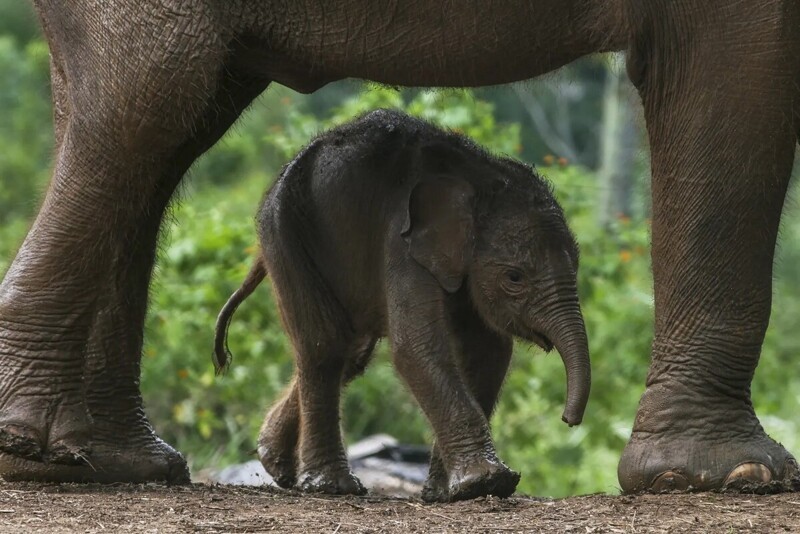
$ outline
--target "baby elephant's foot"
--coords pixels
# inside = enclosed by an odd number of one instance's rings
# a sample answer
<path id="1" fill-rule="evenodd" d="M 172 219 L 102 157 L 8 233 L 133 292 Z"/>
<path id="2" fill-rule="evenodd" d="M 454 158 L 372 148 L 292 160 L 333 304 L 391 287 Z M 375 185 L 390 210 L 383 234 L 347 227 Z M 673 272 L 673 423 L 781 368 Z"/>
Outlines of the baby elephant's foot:
<path id="1" fill-rule="evenodd" d="M 502 498 L 508 497 L 513 494 L 520 479 L 520 474 L 511 470 L 496 458 L 482 458 L 451 470 L 446 490 L 440 485 L 439 478 L 429 478 L 425 486 L 431 488 L 423 492 L 423 499 L 430 501 L 449 502 L 464 500 L 491 495 Z"/>
<path id="2" fill-rule="evenodd" d="M 337 465 L 303 470 L 298 477 L 297 488 L 301 491 L 307 493 L 323 493 L 333 495 L 364 495 L 367 491 L 358 478 L 350 471 L 348 466 Z"/>
<path id="3" fill-rule="evenodd" d="M 296 459 L 294 453 L 294 449 L 288 452 L 284 451 L 276 451 L 274 448 L 262 443 L 258 447 L 258 453 L 260 461 L 265 470 L 272 478 L 276 485 L 282 488 L 287 489 L 294 487 L 297 479 L 296 472 Z"/>
<path id="4" fill-rule="evenodd" d="M 434 455 L 431 460 L 428 476 L 424 484 L 421 494 L 422 500 L 426 502 L 449 502 L 449 490 L 448 477 L 445 469 L 438 455 Z"/>

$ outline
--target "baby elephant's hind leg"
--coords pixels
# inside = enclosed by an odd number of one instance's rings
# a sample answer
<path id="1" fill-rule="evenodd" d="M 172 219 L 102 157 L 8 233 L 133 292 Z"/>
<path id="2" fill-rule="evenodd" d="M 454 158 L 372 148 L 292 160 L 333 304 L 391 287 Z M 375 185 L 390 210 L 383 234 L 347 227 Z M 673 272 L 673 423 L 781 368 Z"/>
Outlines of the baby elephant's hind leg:
<path id="1" fill-rule="evenodd" d="M 341 337 L 306 344 L 298 350 L 297 369 L 297 380 L 300 414 L 299 468 L 297 486 L 302 491 L 335 494 L 363 494 L 367 491 L 350 470 L 342 441 L 340 425 L 340 396 L 346 361 L 352 354 L 352 342 Z"/>
<path id="2" fill-rule="evenodd" d="M 296 482 L 297 458 L 297 445 L 299 437 L 299 428 L 300 412 L 298 391 L 295 377 L 286 388 L 281 399 L 272 406 L 266 416 L 261 428 L 258 441 L 258 455 L 263 466 L 279 487 L 292 488 Z"/>
<path id="3" fill-rule="evenodd" d="M 258 452 L 261 463 L 277 485 L 283 488 L 290 488 L 295 485 L 297 478 L 298 454 L 297 450 L 300 431 L 300 414 L 299 393 L 296 376 L 293 378 L 280 400 L 273 405 L 266 416 L 260 432 L 258 443 Z M 342 380 L 343 386 L 364 372 L 377 339 L 371 338 L 358 348 L 354 359 L 347 359 Z"/>

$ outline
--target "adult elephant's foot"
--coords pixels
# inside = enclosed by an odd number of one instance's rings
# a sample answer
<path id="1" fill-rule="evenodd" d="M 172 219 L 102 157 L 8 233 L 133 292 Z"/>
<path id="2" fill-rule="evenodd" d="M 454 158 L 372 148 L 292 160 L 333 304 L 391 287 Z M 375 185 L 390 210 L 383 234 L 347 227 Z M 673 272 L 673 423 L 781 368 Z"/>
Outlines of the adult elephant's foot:
<path id="1" fill-rule="evenodd" d="M 618 474 L 621 487 L 625 493 L 720 490 L 753 493 L 773 493 L 799 490 L 800 486 L 797 461 L 787 451 L 758 428 L 753 434 L 706 439 L 682 435 L 658 435 L 634 433 L 626 447 L 619 465 Z"/>
<path id="2" fill-rule="evenodd" d="M 65 465 L 32 460 L 6 453 L 0 453 L 0 477 L 6 480 L 26 480 L 60 482 L 97 482 L 102 483 L 125 482 L 163 482 L 171 484 L 190 483 L 188 467 L 183 456 L 156 436 L 148 426 L 140 426 L 136 429 L 114 435 L 98 433 L 93 441 L 92 453 L 86 457 L 83 465 Z"/>
<path id="3" fill-rule="evenodd" d="M 3 290 L 0 286 L 0 452 L 23 459 L 55 464 L 78 465 L 85 463 L 91 451 L 91 422 L 83 394 L 82 359 L 80 355 L 80 344 L 73 340 L 60 340 L 52 342 L 43 353 L 31 350 L 43 328 L 36 323 L 25 327 L 3 320 L 3 316 L 21 312 L 14 309 L 6 310 L 7 305 L 3 300 Z"/>
<path id="4" fill-rule="evenodd" d="M 693 410 L 677 408 L 681 404 L 666 396 L 660 396 L 664 403 L 659 403 L 658 389 L 651 388 L 644 394 L 632 436 L 623 453 L 618 469 L 618 475 L 621 487 L 624 493 L 721 490 L 754 493 L 774 493 L 800 490 L 800 472 L 793 456 L 765 433 L 748 403 L 738 403 L 732 399 L 704 402 Z"/>
<path id="5" fill-rule="evenodd" d="M 91 364 L 75 373 L 52 371 L 30 365 L 17 367 L 17 374 L 5 374 L 17 360 L 9 356 L 4 359 L 8 367 L 0 367 L 0 477 L 9 480 L 74 481 L 91 482 L 129 482 L 160 481 L 172 483 L 189 482 L 188 468 L 182 456 L 157 437 L 144 414 L 138 389 L 138 368 L 127 369 L 97 362 L 97 358 L 90 358 Z M 41 358 L 29 360 L 41 362 Z"/>
<path id="6" fill-rule="evenodd" d="M 16 398 L 0 411 L 0 449 L 3 453 L 23 459 L 54 464 L 73 465 L 85 464 L 91 451 L 90 440 L 91 433 L 85 405 L 79 402 L 73 404 L 61 403 L 52 408 L 54 403 L 42 398 L 23 398 Z"/>
<path id="7" fill-rule="evenodd" d="M 311 493 L 323 493 L 333 495 L 363 495 L 367 493 L 366 489 L 360 481 L 350 470 L 346 463 L 306 469 L 302 469 L 298 476 L 297 488 L 302 492 Z"/>

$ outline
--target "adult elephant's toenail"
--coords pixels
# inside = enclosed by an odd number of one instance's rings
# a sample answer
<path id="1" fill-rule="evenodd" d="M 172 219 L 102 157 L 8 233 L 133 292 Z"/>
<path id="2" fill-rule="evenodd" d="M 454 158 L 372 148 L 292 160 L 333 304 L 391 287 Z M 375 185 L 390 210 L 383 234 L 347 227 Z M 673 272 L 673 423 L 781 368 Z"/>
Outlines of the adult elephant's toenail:
<path id="1" fill-rule="evenodd" d="M 682 474 L 671 471 L 667 471 L 657 476 L 653 481 L 650 487 L 650 490 L 656 493 L 661 493 L 675 491 L 684 491 L 688 489 L 689 485 L 688 479 Z"/>
<path id="2" fill-rule="evenodd" d="M 772 474 L 769 468 L 762 463 L 754 462 L 744 463 L 739 465 L 731 471 L 725 480 L 723 486 L 726 486 L 735 482 L 746 482 L 764 484 L 771 482 L 772 478 Z"/>
<path id="3" fill-rule="evenodd" d="M 8 424 L 0 427 L 0 451 L 22 458 L 35 461 L 41 460 L 42 454 L 41 440 L 39 438 L 39 434 L 34 430 L 22 425 Z"/>

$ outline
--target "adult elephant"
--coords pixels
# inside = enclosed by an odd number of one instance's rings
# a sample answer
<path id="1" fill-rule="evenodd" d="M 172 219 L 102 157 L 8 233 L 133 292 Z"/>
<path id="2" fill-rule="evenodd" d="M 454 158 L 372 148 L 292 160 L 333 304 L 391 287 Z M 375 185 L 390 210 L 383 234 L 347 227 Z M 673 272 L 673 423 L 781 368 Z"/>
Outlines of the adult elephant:
<path id="1" fill-rule="evenodd" d="M 631 437 L 618 469 L 623 490 L 717 488 L 734 481 L 780 484 L 791 482 L 797 471 L 794 459 L 763 432 L 750 403 L 750 385 L 769 318 L 773 253 L 796 142 L 800 72 L 800 4 L 795 0 L 747 0 L 735 3 L 711 0 L 517 0 L 482 2 L 330 0 L 325 2 L 232 0 L 73 1 L 35 0 L 50 46 L 57 152 L 53 179 L 40 212 L 0 288 L 0 471 L 5 477 L 98 480 L 187 480 L 184 459 L 155 436 L 144 414 L 138 386 L 142 329 L 158 231 L 167 205 L 188 166 L 226 131 L 250 102 L 273 81 L 307 93 L 337 79 L 357 77 L 395 85 L 478 86 L 529 79 L 596 51 L 628 50 L 628 70 L 643 100 L 652 153 L 653 191 L 653 252 L 656 316 L 651 368 Z"/>

